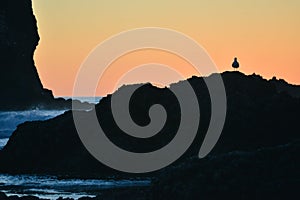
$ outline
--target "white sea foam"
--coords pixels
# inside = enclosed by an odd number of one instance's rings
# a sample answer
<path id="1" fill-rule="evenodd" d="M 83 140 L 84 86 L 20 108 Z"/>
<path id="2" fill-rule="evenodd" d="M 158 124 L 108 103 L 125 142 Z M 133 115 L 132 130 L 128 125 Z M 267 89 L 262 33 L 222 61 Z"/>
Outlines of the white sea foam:
<path id="1" fill-rule="evenodd" d="M 85 180 L 77 179 L 67 179 L 59 180 L 55 177 L 49 176 L 29 176 L 27 175 L 15 176 L 0 174 L 0 190 L 8 195 L 19 195 L 17 196 L 31 195 L 36 196 L 42 198 L 52 199 L 56 199 L 59 197 L 68 198 L 66 197 L 77 199 L 81 197 L 86 196 L 93 197 L 98 194 L 101 190 L 109 188 L 131 187 L 134 186 L 148 186 L 152 182 L 148 179 L 140 180 L 109 180 L 89 179 Z"/>
<path id="2" fill-rule="evenodd" d="M 98 96 L 94 97 L 73 97 L 64 96 L 60 97 L 63 98 L 67 100 L 68 99 L 78 100 L 84 103 L 85 102 L 95 104 L 99 103 L 99 101 L 103 98 L 101 97 L 96 97 Z"/>
<path id="3" fill-rule="evenodd" d="M 3 138 L 5 139 L 0 139 L 0 150 L 7 144 L 8 140 L 8 138 Z"/>
<path id="4" fill-rule="evenodd" d="M 8 138 L 16 128 L 19 124 L 26 122 L 24 121 L 29 121 L 46 120 L 57 116 L 62 114 L 66 111 L 64 110 L 44 110 L 34 109 L 36 110 L 16 111 L 8 111 L 0 112 L 0 139 Z M 72 98 L 78 100 L 82 102 L 94 103 L 95 104 L 99 102 L 101 98 L 102 97 L 64 97 L 62 98 L 68 99 Z"/>
<path id="5" fill-rule="evenodd" d="M 46 120 L 52 118 L 61 114 L 65 112 L 64 110 L 29 110 L 25 111 L 12 111 L 0 112 L 0 139 L 7 138 L 11 135 L 12 132 L 16 129 L 17 125 L 18 125 L 25 122 L 25 121 L 29 121 Z"/>

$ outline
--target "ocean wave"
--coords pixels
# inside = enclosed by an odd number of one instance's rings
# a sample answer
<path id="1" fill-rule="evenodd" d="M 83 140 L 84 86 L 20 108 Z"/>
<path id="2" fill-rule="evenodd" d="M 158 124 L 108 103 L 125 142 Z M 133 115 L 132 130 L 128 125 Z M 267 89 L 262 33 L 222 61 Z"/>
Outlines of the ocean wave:
<path id="1" fill-rule="evenodd" d="M 72 198 L 77 199 L 84 196 L 94 197 L 97 194 L 103 189 L 114 188 L 126 187 L 137 186 L 148 186 L 152 183 L 150 179 L 119 180 L 111 180 L 89 179 L 84 180 L 78 179 L 59 179 L 52 176 L 16 175 L 15 176 L 11 175 L 0 174 L 0 190 L 8 195 L 15 195 L 19 196 L 30 195 L 36 196 L 41 198 L 56 199 L 59 197 L 68 198 Z"/>
<path id="2" fill-rule="evenodd" d="M 7 144 L 8 140 L 8 138 L 3 138 L 5 139 L 0 139 L 0 150 Z"/>
<path id="3" fill-rule="evenodd" d="M 66 96 L 62 96 L 59 98 L 63 98 L 67 100 L 68 99 L 78 100 L 83 103 L 85 103 L 83 102 L 95 104 L 99 103 L 99 101 L 103 98 L 98 96 L 94 97 L 72 97 Z"/>
<path id="4" fill-rule="evenodd" d="M 26 122 L 24 121 L 29 121 L 46 120 L 55 117 L 64 113 L 66 111 L 62 110 L 28 110 L 26 111 L 8 111 L 0 112 L 0 139 L 7 138 L 9 137 L 19 124 Z"/>

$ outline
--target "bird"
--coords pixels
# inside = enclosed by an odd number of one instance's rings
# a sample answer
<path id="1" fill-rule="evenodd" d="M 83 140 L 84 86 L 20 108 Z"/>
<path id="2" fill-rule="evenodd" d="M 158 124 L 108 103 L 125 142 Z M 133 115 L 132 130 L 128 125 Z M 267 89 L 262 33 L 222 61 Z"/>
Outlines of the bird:
<path id="1" fill-rule="evenodd" d="M 232 67 L 235 69 L 239 68 L 239 62 L 238 62 L 236 57 L 235 56 L 234 61 L 232 64 Z"/>

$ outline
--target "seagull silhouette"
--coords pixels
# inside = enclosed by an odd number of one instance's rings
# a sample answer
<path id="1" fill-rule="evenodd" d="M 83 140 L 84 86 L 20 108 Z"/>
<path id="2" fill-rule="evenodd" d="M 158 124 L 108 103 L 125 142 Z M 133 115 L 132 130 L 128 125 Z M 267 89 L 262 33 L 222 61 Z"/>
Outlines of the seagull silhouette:
<path id="1" fill-rule="evenodd" d="M 235 56 L 234 61 L 232 64 L 232 67 L 235 69 L 239 68 L 239 62 L 238 62 L 236 57 Z"/>

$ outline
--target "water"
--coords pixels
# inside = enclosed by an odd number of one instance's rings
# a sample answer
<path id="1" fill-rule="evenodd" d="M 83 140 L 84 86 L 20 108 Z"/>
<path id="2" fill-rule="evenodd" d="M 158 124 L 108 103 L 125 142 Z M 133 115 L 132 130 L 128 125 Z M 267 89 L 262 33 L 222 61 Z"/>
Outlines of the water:
<path id="1" fill-rule="evenodd" d="M 29 110 L 25 111 L 14 111 L 0 112 L 0 150 L 6 144 L 7 140 L 15 129 L 16 129 L 18 125 L 27 121 L 46 120 L 62 114 L 66 111 L 63 110 Z"/>
<path id="2" fill-rule="evenodd" d="M 141 186 L 146 186 L 150 184 L 150 180 L 92 180 L 66 179 L 62 180 L 52 176 L 15 175 L 10 175 L 0 174 L 0 191 L 6 193 L 8 196 L 12 195 L 25 196 L 30 195 L 48 199 L 56 199 L 60 197 L 77 199 L 84 196 L 93 197 L 97 195 L 103 189 L 120 187 Z M 2 149 L 7 142 L 9 137 L 18 125 L 26 121 L 46 120 L 57 116 L 63 114 L 66 110 L 28 110 L 26 111 L 14 111 L 0 112 L 0 149 Z M 76 99 L 83 102 L 96 103 L 100 101 L 101 97 L 77 97 L 71 99 Z M 63 97 L 67 99 L 70 97 Z"/>
<path id="3" fill-rule="evenodd" d="M 99 101 L 100 101 L 102 97 L 73 97 L 64 96 L 60 97 L 63 98 L 67 100 L 67 99 L 71 99 L 78 100 L 82 102 L 85 102 L 95 104 L 99 103 Z"/>
<path id="4" fill-rule="evenodd" d="M 0 139 L 0 150 L 6 145 L 9 139 L 7 138 L 3 138 L 5 139 Z"/>
<path id="5" fill-rule="evenodd" d="M 62 114 L 66 111 L 64 110 L 40 110 L 36 110 L 18 111 L 14 111 L 0 112 L 0 148 L 1 150 L 6 143 L 7 143 L 8 139 L 13 132 L 17 127 L 18 125 L 27 121 L 47 120 Z M 64 97 L 62 98 L 68 99 L 70 98 L 78 100 L 82 102 L 94 103 L 95 104 L 99 102 L 101 98 L 102 97 Z"/>
<path id="6" fill-rule="evenodd" d="M 148 179 L 142 180 L 108 180 L 90 179 L 86 180 L 76 179 L 67 179 L 59 180 L 55 177 L 51 176 L 29 176 L 27 175 L 15 176 L 0 174 L 0 191 L 5 192 L 8 196 L 12 195 L 25 196 L 29 195 L 34 196 L 41 198 L 52 199 L 56 199 L 60 197 L 77 199 L 81 197 L 94 197 L 100 193 L 104 189 L 125 187 L 142 186 L 149 186 L 152 181 Z"/>

